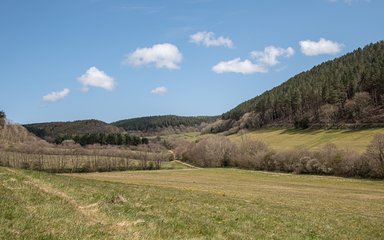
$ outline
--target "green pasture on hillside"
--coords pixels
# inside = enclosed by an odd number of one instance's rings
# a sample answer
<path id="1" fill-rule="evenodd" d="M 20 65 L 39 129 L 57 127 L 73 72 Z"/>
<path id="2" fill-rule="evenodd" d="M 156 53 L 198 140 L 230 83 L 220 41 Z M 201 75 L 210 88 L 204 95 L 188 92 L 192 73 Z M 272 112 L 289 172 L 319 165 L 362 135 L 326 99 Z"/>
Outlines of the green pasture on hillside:
<path id="1" fill-rule="evenodd" d="M 379 133 L 384 134 L 384 128 L 372 128 L 374 129 L 352 130 L 306 130 L 284 129 L 266 129 L 254 131 L 243 135 L 232 135 L 230 138 L 237 141 L 244 137 L 248 137 L 252 139 L 259 139 L 264 141 L 276 150 L 284 150 L 303 147 L 310 149 L 319 149 L 327 143 L 333 143 L 340 148 L 349 148 L 359 152 L 363 152 L 372 140 L 374 135 Z"/>

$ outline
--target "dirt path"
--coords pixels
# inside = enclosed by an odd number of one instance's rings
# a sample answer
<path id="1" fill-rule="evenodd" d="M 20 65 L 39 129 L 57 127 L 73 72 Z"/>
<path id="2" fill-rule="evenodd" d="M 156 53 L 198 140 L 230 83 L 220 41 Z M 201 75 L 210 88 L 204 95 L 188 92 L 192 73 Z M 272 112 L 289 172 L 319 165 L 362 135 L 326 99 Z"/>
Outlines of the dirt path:
<path id="1" fill-rule="evenodd" d="M 181 161 L 179 160 L 174 160 L 174 162 L 176 162 L 191 168 L 196 169 L 202 169 L 199 167 L 197 167 L 189 164 Z"/>
<path id="2" fill-rule="evenodd" d="M 181 161 L 179 160 L 177 160 L 176 156 L 174 152 L 175 151 L 169 150 L 168 150 L 173 156 L 173 161 L 181 164 L 188 167 L 195 169 L 200 169 L 202 168 L 197 167 Z"/>

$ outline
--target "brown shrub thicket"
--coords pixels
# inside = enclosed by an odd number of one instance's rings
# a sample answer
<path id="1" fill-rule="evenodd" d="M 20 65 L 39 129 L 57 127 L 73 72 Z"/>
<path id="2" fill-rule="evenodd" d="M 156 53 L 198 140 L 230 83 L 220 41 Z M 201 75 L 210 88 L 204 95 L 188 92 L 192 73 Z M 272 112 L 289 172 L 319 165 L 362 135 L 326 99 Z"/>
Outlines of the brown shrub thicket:
<path id="1" fill-rule="evenodd" d="M 377 177 L 384 178 L 384 134 L 378 134 L 376 135 L 375 135 L 372 141 L 368 147 L 366 152 L 363 157 L 365 161 L 369 162 L 372 167 L 368 168 L 369 172 L 369 175 Z"/>
<path id="2" fill-rule="evenodd" d="M 237 143 L 231 142 L 223 136 L 215 135 L 202 140 L 197 143 L 191 143 L 177 149 L 177 156 L 181 156 L 183 160 L 201 167 L 235 167 L 256 170 L 287 172 L 301 174 L 315 174 L 351 177 L 378 178 L 384 178 L 384 134 L 377 134 L 372 140 L 365 153 L 360 154 L 350 149 L 339 149 L 332 143 L 326 144 L 322 149 L 315 151 L 310 151 L 306 149 L 297 149 L 282 151 L 275 151 L 269 148 L 264 142 L 244 137 Z"/>
<path id="3" fill-rule="evenodd" d="M 232 158 L 233 150 L 233 144 L 226 138 L 222 136 L 218 135 L 214 135 L 204 139 L 195 144 L 190 144 L 188 149 L 182 154 L 183 159 L 188 159 L 192 164 L 204 167 L 222 167 L 230 165 L 230 161 L 233 157 Z"/>

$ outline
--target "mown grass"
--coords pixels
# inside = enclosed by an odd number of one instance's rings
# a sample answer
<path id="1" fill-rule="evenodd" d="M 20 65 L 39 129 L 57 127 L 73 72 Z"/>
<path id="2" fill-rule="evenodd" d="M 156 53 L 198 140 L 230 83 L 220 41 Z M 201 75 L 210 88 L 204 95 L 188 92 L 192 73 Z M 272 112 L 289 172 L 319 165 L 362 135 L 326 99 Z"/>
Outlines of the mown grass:
<path id="1" fill-rule="evenodd" d="M 56 175 L 31 171 L 0 168 L 0 239 L 238 239 L 383 239 L 384 215 L 384 182 L 328 177 L 269 173 L 229 169 L 194 169 L 124 172 Z"/>

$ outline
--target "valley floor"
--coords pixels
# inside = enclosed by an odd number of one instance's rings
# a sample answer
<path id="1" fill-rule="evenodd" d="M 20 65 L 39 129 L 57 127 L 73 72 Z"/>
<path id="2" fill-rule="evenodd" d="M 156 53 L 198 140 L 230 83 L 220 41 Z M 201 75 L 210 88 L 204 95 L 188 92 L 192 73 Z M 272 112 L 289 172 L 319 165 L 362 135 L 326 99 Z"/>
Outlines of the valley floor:
<path id="1" fill-rule="evenodd" d="M 333 177 L 283 174 L 230 169 L 191 169 L 74 174 L 57 175 L 38 172 L 5 168 L 0 168 L 0 239 L 167 239 L 301 239 L 305 238 L 324 239 L 383 239 L 384 215 L 384 182 Z"/>

